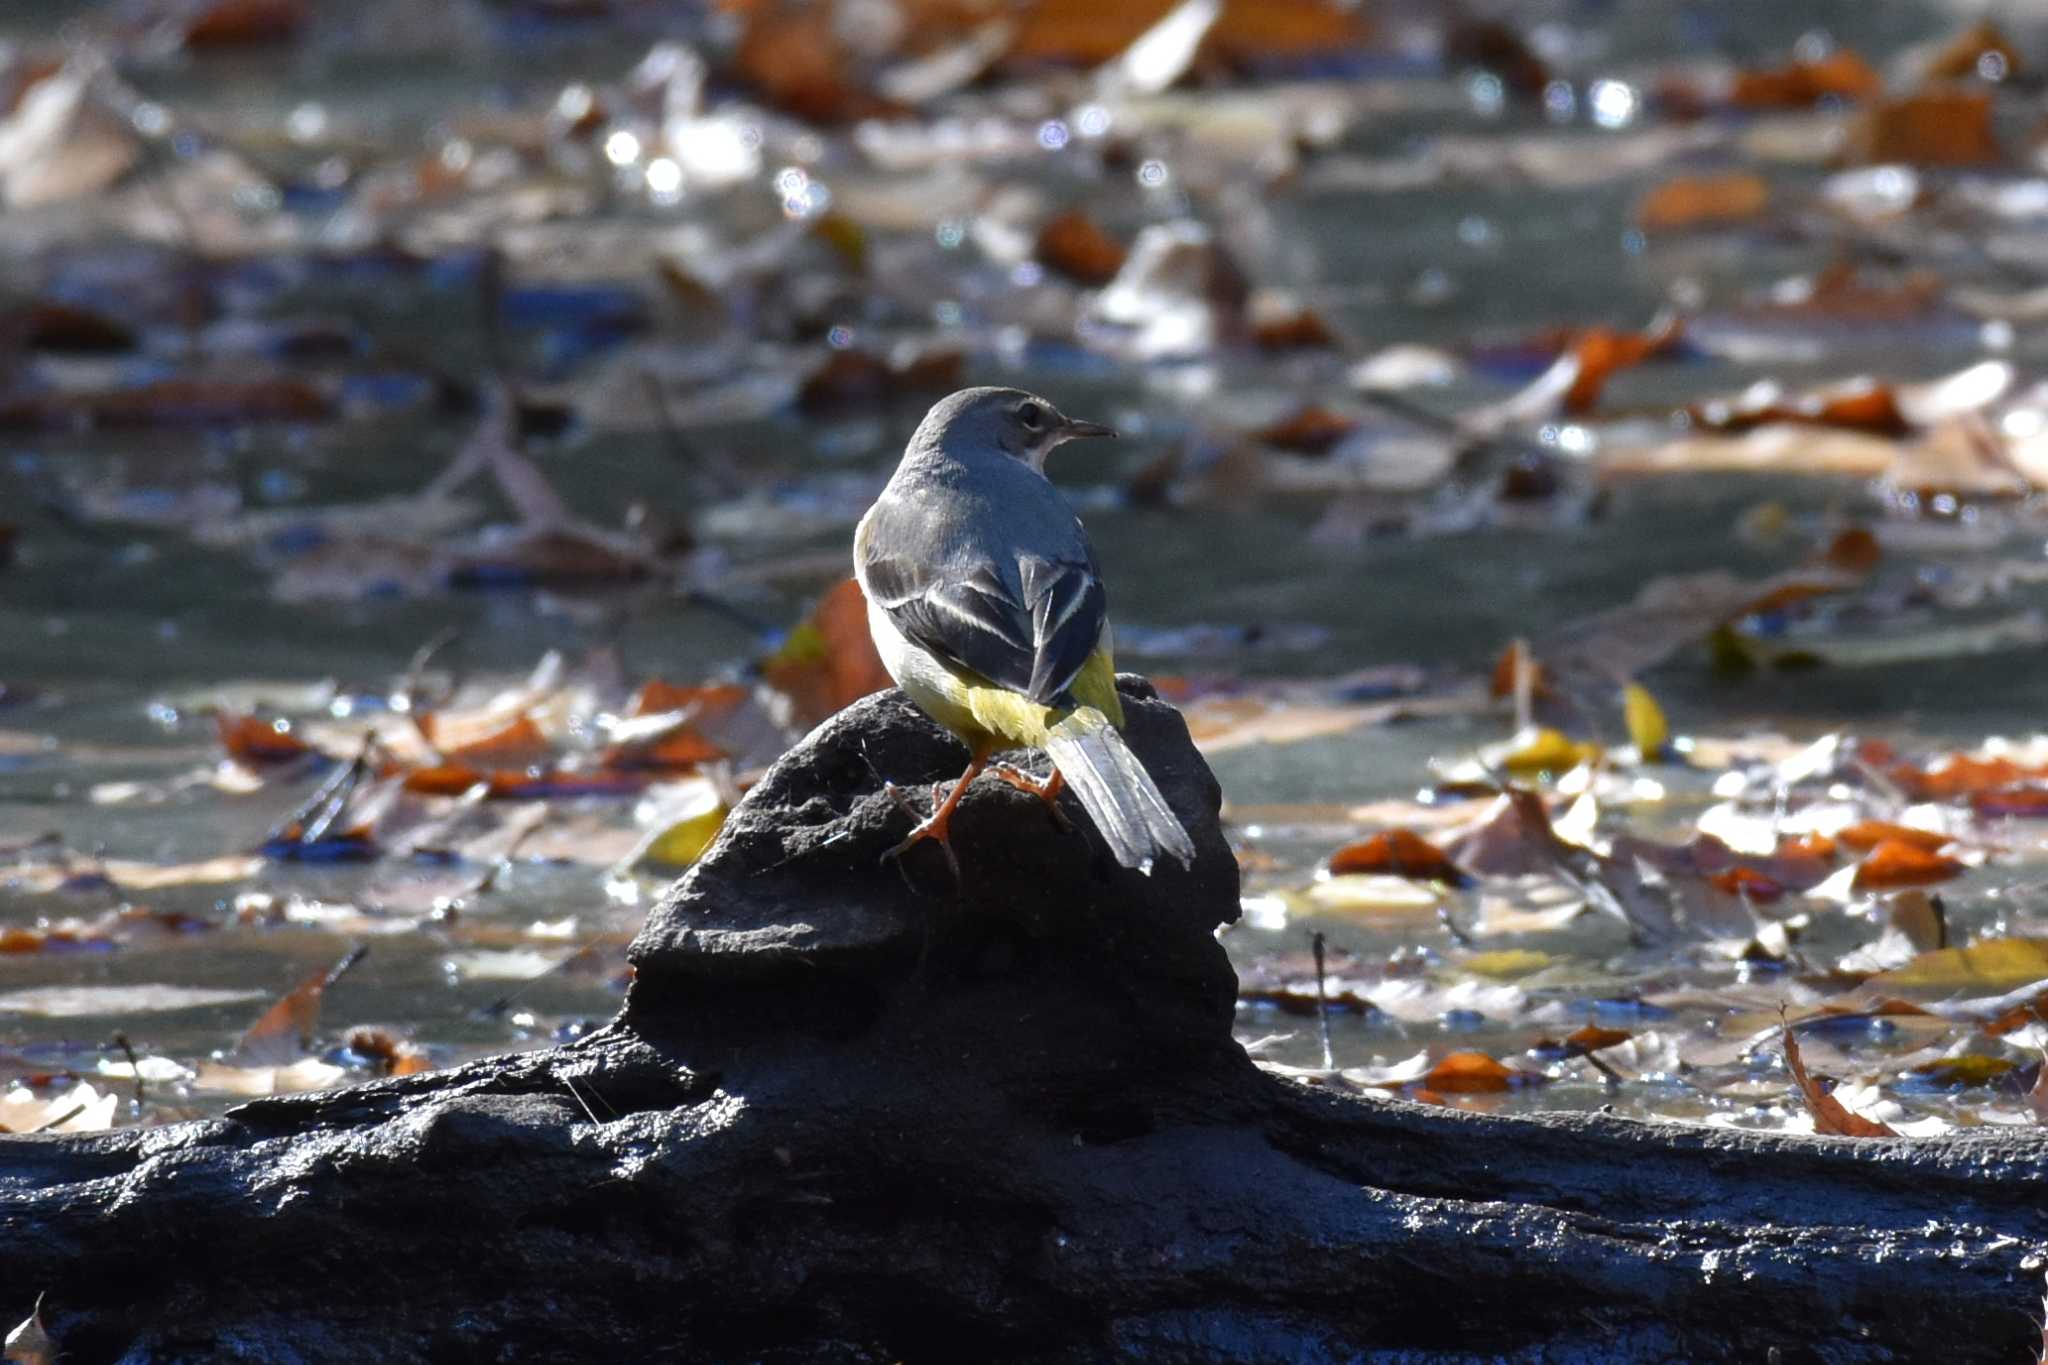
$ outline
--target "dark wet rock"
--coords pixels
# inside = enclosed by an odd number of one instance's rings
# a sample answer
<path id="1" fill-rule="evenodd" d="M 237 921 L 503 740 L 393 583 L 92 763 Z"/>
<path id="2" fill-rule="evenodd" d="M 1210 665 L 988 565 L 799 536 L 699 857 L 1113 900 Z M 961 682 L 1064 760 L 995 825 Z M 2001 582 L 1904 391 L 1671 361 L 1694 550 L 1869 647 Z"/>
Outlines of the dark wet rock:
<path id="1" fill-rule="evenodd" d="M 1218 790 L 1174 712 L 1128 678 L 1132 742 L 1195 837 L 1198 862 L 1144 878 L 1115 866 L 1075 807 L 1063 833 L 1034 798 L 990 780 L 976 787 L 955 823 L 964 888 L 928 846 L 895 868 L 879 861 L 910 823 L 880 789 L 954 777 L 965 754 L 891 693 L 828 721 L 748 795 L 716 846 L 655 912 L 632 951 L 638 977 L 615 1024 L 566 1047 L 316 1096 L 257 1101 L 222 1119 L 83 1138 L 0 1138 L 0 1326 L 26 1316 L 36 1296 L 65 1361 L 838 1361 L 1763 1360 L 2027 1359 L 2048 1251 L 2047 1151 L 2028 1133 L 1913 1142 L 1798 1139 L 1586 1116 L 1509 1120 L 1313 1091 L 1260 1073 L 1230 1040 L 1234 982 L 1213 930 L 1237 912 L 1237 871 L 1216 822 Z"/>

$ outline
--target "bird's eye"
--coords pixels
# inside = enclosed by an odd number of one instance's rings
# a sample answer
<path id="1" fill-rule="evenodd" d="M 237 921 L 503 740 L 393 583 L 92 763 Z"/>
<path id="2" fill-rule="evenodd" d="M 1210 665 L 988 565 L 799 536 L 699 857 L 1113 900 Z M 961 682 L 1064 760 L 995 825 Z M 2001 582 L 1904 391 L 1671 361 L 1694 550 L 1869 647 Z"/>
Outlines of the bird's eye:
<path id="1" fill-rule="evenodd" d="M 1038 403 L 1026 402 L 1019 407 L 1016 414 L 1020 423 L 1027 431 L 1037 431 L 1042 424 L 1042 411 Z"/>

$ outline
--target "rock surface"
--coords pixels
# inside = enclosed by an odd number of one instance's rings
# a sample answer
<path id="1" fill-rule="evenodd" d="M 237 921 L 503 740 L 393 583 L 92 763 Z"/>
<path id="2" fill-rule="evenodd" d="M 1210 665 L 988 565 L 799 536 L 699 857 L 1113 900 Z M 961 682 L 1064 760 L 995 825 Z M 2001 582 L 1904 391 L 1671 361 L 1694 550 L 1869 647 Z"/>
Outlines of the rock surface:
<path id="1" fill-rule="evenodd" d="M 2031 1358 L 2048 1249 L 2047 1152 L 2030 1134 L 1919 1142 L 1782 1138 L 1582 1116 L 1510 1120 L 1314 1092 L 1264 1075 L 1230 1039 L 1234 981 L 1213 929 L 1236 915 L 1236 868 L 1217 825 L 1217 788 L 1173 712 L 1128 678 L 1131 740 L 1197 841 L 1197 864 L 1143 878 L 1111 862 L 1076 806 L 1063 833 L 1034 798 L 992 781 L 977 785 L 954 825 L 964 886 L 929 846 L 882 865 L 910 823 L 880 787 L 953 778 L 966 755 L 894 694 L 868 699 L 819 729 L 749 794 L 710 853 L 656 910 L 632 951 L 638 975 L 620 1019 L 577 1045 L 326 1094 L 258 1102 L 216 1120 L 82 1138 L 0 1138 L 0 1325 L 23 1318 L 36 1297 L 65 1361 L 942 1361 L 2017 1360 Z"/>

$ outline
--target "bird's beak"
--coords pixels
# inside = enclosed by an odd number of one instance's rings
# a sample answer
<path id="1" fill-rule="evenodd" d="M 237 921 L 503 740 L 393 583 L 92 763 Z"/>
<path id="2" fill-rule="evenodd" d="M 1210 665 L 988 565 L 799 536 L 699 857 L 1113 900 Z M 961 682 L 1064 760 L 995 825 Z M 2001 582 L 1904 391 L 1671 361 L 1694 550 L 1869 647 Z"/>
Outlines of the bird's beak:
<path id="1" fill-rule="evenodd" d="M 1106 425 L 1084 420 L 1065 418 L 1059 431 L 1063 440 L 1068 440 L 1094 437 L 1117 438 L 1118 434 L 1116 430 Z"/>

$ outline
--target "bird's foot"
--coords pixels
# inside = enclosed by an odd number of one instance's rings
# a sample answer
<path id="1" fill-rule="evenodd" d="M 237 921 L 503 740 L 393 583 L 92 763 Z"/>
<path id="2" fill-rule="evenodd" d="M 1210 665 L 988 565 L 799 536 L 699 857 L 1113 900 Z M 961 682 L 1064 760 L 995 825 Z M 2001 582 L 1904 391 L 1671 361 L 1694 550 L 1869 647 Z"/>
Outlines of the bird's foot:
<path id="1" fill-rule="evenodd" d="M 930 816 L 916 823 L 908 837 L 885 853 L 882 862 L 896 861 L 919 843 L 929 840 L 938 842 L 957 885 L 961 881 L 959 864 L 950 842 L 950 821 L 972 781 L 984 769 L 985 761 L 978 757 L 945 795 L 945 783 L 935 783 L 933 789 L 933 809 Z M 885 784 L 885 794 L 914 820 L 918 817 L 910 801 L 892 784 Z"/>
<path id="2" fill-rule="evenodd" d="M 937 843 L 956 882 L 960 880 L 961 872 L 957 857 L 951 845 L 949 832 L 951 809 L 939 803 L 935 795 L 935 810 L 933 815 L 917 823 L 905 839 L 882 854 L 883 862 L 896 861 L 919 843 L 929 840 Z M 910 805 L 907 800 L 900 803 L 908 810 Z"/>
<path id="3" fill-rule="evenodd" d="M 1063 832 L 1071 832 L 1073 824 L 1057 804 L 1057 799 L 1065 784 L 1063 776 L 1056 767 L 1049 777 L 1041 782 L 1023 770 L 1008 764 L 990 764 L 989 770 L 993 775 L 1012 786 L 1036 796 L 1042 801 L 1057 827 Z"/>

